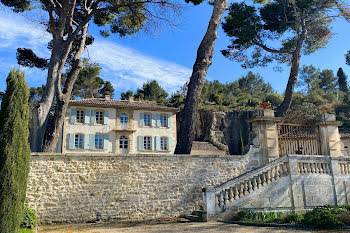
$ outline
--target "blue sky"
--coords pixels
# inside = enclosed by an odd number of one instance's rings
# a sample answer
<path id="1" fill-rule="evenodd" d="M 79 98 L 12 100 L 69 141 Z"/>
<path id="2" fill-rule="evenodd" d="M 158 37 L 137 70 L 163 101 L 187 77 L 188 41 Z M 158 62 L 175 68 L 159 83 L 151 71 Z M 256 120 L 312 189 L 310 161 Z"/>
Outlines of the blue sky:
<path id="1" fill-rule="evenodd" d="M 112 82 L 116 91 L 115 98 L 119 98 L 119 93 L 128 89 L 135 90 L 148 80 L 156 79 L 170 94 L 184 84 L 190 77 L 198 46 L 206 30 L 211 13 L 212 7 L 206 4 L 202 4 L 199 6 L 185 5 L 177 27 L 163 27 L 162 31 L 150 34 L 143 33 L 123 38 L 113 35 L 107 39 L 99 36 L 96 27 L 91 27 L 91 32 L 96 38 L 94 45 L 89 47 L 84 56 L 89 56 L 92 61 L 100 63 L 102 67 L 101 77 Z M 49 56 L 46 46 L 50 38 L 45 32 L 41 25 L 36 22 L 41 16 L 35 18 L 31 15 L 20 15 L 14 13 L 0 5 L 0 37 L 1 41 L 0 48 L 0 90 L 4 90 L 6 86 L 5 80 L 10 68 L 18 67 L 15 56 L 17 47 L 26 47 L 31 48 L 39 55 L 45 57 Z M 266 81 L 270 83 L 277 92 L 282 93 L 288 80 L 289 68 L 284 66 L 283 72 L 276 72 L 273 65 L 251 69 L 242 69 L 239 63 L 226 59 L 221 55 L 220 50 L 225 49 L 230 40 L 225 35 L 220 27 L 219 38 L 216 42 L 212 65 L 209 69 L 207 79 L 212 80 L 218 80 L 224 83 L 236 80 L 250 71 L 260 74 Z M 350 34 L 350 24 L 342 20 L 338 20 L 331 25 L 335 34 L 326 48 L 322 49 L 311 55 L 302 57 L 301 64 L 311 65 L 323 69 L 332 69 L 335 73 L 339 67 L 343 67 L 345 72 L 350 76 L 350 66 L 346 66 L 344 55 L 350 48 L 349 42 Z M 26 73 L 26 79 L 29 86 L 38 86 L 45 83 L 46 77 L 46 71 L 21 67 Z"/>

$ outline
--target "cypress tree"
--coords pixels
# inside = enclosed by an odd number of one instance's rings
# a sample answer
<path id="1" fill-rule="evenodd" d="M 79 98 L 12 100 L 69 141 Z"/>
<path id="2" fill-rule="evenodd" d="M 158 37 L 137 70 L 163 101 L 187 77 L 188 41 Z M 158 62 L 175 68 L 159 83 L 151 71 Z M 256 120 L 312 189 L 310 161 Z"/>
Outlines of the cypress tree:
<path id="1" fill-rule="evenodd" d="M 25 199 L 30 159 L 30 150 L 28 142 L 28 123 L 29 109 L 28 105 L 29 91 L 24 78 L 24 74 L 18 70 L 12 69 L 7 78 L 7 88 L 2 100 L 0 114 L 0 233 L 16 233 L 19 226 Z"/>
<path id="2" fill-rule="evenodd" d="M 339 68 L 337 73 L 338 81 L 339 90 L 344 92 L 348 92 L 348 90 L 347 77 L 342 68 Z"/>

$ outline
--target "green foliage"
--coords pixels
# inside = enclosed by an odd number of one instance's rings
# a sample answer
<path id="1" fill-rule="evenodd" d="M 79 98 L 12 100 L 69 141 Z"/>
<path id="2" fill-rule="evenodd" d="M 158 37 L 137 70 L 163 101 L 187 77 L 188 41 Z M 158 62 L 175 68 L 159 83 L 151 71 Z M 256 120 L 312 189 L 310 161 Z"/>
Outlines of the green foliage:
<path id="1" fill-rule="evenodd" d="M 265 101 L 266 101 L 270 102 L 273 107 L 277 107 L 281 104 L 283 100 L 283 96 L 277 93 L 272 93 L 266 96 Z"/>
<path id="2" fill-rule="evenodd" d="M 88 59 L 85 58 L 83 61 L 83 65 L 80 71 L 72 91 L 73 98 L 80 97 L 80 98 L 103 97 L 106 95 L 114 96 L 114 89 L 112 85 L 109 81 L 104 81 L 100 76 L 100 74 L 102 69 L 99 63 L 90 63 Z M 68 74 L 63 74 L 63 84 L 65 81 Z"/>
<path id="3" fill-rule="evenodd" d="M 37 218 L 35 211 L 25 206 L 23 210 L 22 218 L 21 220 L 20 227 L 23 228 L 28 228 L 32 229 L 39 225 L 39 220 Z"/>
<path id="4" fill-rule="evenodd" d="M 304 216 L 304 215 L 300 213 L 290 212 L 292 213 L 289 213 L 285 216 L 283 217 L 282 221 L 283 223 L 296 224 L 301 224 L 302 220 L 303 222 Z"/>
<path id="5" fill-rule="evenodd" d="M 211 104 L 221 106 L 226 106 L 231 109 L 233 108 L 244 107 L 250 108 L 258 106 L 260 102 L 264 100 L 266 96 L 272 93 L 272 88 L 269 83 L 265 83 L 263 79 L 260 75 L 250 72 L 245 76 L 241 77 L 236 81 L 227 84 L 223 84 L 216 80 L 214 81 L 205 81 L 201 95 L 201 99 L 200 100 L 203 105 Z"/>
<path id="6" fill-rule="evenodd" d="M 11 233 L 16 232 L 20 224 L 21 217 L 25 198 L 29 168 L 30 156 L 30 151 L 28 143 L 28 122 L 29 112 L 28 105 L 29 91 L 24 78 L 24 74 L 18 70 L 12 69 L 7 78 L 7 88 L 1 104 L 0 119 L 1 124 L 0 127 L 0 232 L 5 233 Z"/>
<path id="7" fill-rule="evenodd" d="M 33 233 L 33 230 L 32 229 L 20 228 L 19 228 L 17 232 L 18 233 Z"/>
<path id="8" fill-rule="evenodd" d="M 132 93 L 134 92 L 129 90 L 127 91 L 124 93 L 125 92 L 121 92 L 121 100 L 128 100 L 131 96 L 132 98 L 134 94 Z"/>
<path id="9" fill-rule="evenodd" d="M 331 206 L 326 206 L 322 207 L 317 207 L 315 208 L 311 211 L 305 213 L 304 216 L 302 223 L 303 224 L 307 226 L 310 226 L 321 229 L 333 229 L 340 228 L 344 227 L 345 224 L 339 220 L 338 221 L 338 216 L 342 213 L 346 212 L 346 209 L 342 208 L 339 208 Z"/>
<path id="10" fill-rule="evenodd" d="M 225 57 L 241 62 L 244 68 L 248 68 L 256 66 L 264 66 L 273 61 L 290 64 L 292 59 L 292 54 L 296 47 L 300 34 L 303 30 L 303 27 L 307 28 L 307 32 L 303 41 L 303 54 L 310 54 L 323 47 L 327 44 L 332 35 L 330 28 L 330 24 L 335 17 L 328 17 L 334 13 L 338 3 L 339 7 L 344 3 L 340 0 L 326 0 L 322 1 L 316 0 L 298 0 L 294 1 L 284 0 L 272 0 L 261 7 L 260 5 L 248 5 L 244 2 L 240 3 L 232 3 L 229 7 L 229 12 L 223 23 L 223 30 L 231 39 L 231 44 L 222 52 Z M 278 48 L 269 47 L 272 42 Z"/>
<path id="11" fill-rule="evenodd" d="M 339 91 L 348 92 L 349 90 L 348 88 L 347 77 L 342 68 L 339 68 L 337 72 L 337 76 L 338 80 Z"/>
<path id="12" fill-rule="evenodd" d="M 350 65 L 350 49 L 345 56 L 346 58 L 346 64 L 349 65 Z"/>
<path id="13" fill-rule="evenodd" d="M 158 103 L 162 103 L 166 102 L 166 98 L 168 95 L 164 89 L 160 86 L 156 80 L 151 80 L 153 81 L 148 81 L 145 83 L 143 85 L 142 89 L 137 89 L 137 91 L 134 96 L 135 99 L 139 99 L 139 98 L 150 101 L 157 101 Z"/>

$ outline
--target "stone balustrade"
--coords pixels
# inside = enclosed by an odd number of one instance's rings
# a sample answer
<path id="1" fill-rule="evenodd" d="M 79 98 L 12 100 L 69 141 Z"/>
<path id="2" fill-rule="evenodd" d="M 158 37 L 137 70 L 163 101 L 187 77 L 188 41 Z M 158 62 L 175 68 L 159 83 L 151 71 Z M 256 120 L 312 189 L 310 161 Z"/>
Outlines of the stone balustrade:
<path id="1" fill-rule="evenodd" d="M 254 170 L 236 178 L 224 184 L 214 188 L 206 190 L 209 192 L 214 193 L 215 206 L 217 207 L 224 208 L 228 204 L 233 202 L 233 201 L 248 195 L 269 184 L 289 174 L 287 155 L 281 158 L 274 161 L 269 164 L 262 167 Z"/>
<path id="2" fill-rule="evenodd" d="M 350 186 L 350 158 L 346 156 L 341 157 L 337 157 L 317 155 L 288 155 L 274 161 L 262 167 L 253 170 L 218 186 L 206 189 L 205 198 L 207 220 L 216 219 L 223 213 L 236 209 L 244 209 L 264 211 L 304 211 L 313 208 L 317 206 L 350 204 L 350 191 L 348 187 Z"/>
<path id="3" fill-rule="evenodd" d="M 299 174 L 330 174 L 331 172 L 331 166 L 329 162 L 298 162 L 298 170 Z"/>

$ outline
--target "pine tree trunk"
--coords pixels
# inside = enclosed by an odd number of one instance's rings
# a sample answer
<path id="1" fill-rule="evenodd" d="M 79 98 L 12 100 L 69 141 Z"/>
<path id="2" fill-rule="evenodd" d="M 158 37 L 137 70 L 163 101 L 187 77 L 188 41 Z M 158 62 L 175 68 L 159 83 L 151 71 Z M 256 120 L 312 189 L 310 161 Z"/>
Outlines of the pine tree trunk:
<path id="1" fill-rule="evenodd" d="M 300 61 L 301 53 L 306 34 L 306 31 L 303 30 L 297 42 L 297 46 L 293 53 L 292 58 L 292 62 L 291 69 L 288 81 L 285 92 L 284 98 L 282 102 L 279 107 L 278 107 L 276 112 L 276 116 L 281 117 L 287 112 L 291 105 L 294 92 L 295 85 L 297 84 L 298 77 L 300 66 Z"/>
<path id="2" fill-rule="evenodd" d="M 81 38 L 78 51 L 75 53 L 73 63 L 71 66 L 71 68 L 66 80 L 63 90 L 61 90 L 61 76 L 58 77 L 56 87 L 56 95 L 57 105 L 53 117 L 49 121 L 50 124 L 47 126 L 44 138 L 43 147 L 43 152 L 54 152 L 64 123 L 65 114 L 69 104 L 72 94 L 73 87 L 75 82 L 82 67 L 82 62 L 80 58 L 85 49 L 85 46 L 88 28 L 88 23 L 82 28 Z"/>
<path id="3" fill-rule="evenodd" d="M 190 154 L 192 146 L 192 142 L 194 138 L 194 129 L 199 101 L 207 71 L 212 62 L 212 59 L 215 41 L 218 37 L 217 34 L 217 30 L 222 18 L 223 14 L 227 7 L 227 0 L 215 0 L 214 4 L 214 8 L 212 14 L 206 33 L 197 51 L 197 57 L 194 65 L 192 75 L 189 82 L 187 94 L 184 108 L 181 113 L 183 116 L 183 120 L 179 131 L 177 145 L 175 151 L 176 154 Z"/>

